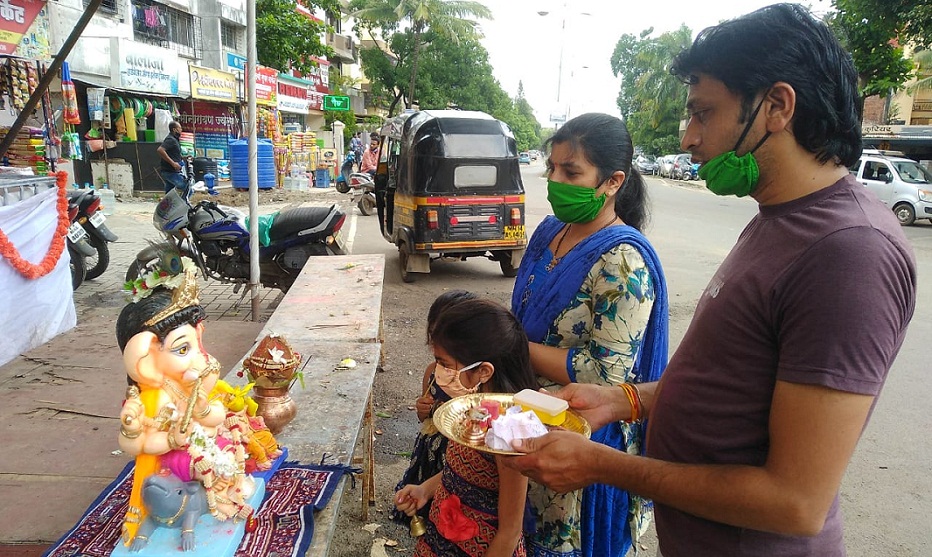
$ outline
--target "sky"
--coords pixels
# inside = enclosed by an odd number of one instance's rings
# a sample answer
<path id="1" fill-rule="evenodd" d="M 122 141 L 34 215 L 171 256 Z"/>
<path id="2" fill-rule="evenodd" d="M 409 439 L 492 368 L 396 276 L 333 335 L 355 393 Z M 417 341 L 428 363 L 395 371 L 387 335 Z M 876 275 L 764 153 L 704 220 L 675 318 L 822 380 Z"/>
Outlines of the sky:
<path id="1" fill-rule="evenodd" d="M 527 0 L 480 0 L 493 11 L 494 19 L 479 21 L 485 37 L 482 41 L 489 53 L 494 74 L 506 92 L 513 97 L 517 94 L 519 82 L 523 83 L 525 97 L 534 110 L 538 120 L 545 127 L 551 125 L 551 114 L 567 112 L 569 117 L 586 112 L 596 111 L 619 115 L 615 100 L 621 82 L 611 72 L 610 58 L 617 40 L 625 33 L 636 34 L 653 26 L 655 36 L 674 30 L 684 23 L 696 34 L 704 28 L 773 3 L 777 0 Z M 830 8 L 829 0 L 812 0 L 804 3 L 820 14 Z M 562 51 L 562 72 L 559 71 Z"/>

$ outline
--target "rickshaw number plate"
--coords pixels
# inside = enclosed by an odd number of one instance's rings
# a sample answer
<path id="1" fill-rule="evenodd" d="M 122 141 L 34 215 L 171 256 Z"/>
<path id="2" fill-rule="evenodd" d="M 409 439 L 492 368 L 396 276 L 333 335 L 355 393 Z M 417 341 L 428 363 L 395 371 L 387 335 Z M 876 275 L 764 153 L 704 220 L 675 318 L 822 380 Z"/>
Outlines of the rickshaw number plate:
<path id="1" fill-rule="evenodd" d="M 524 225 L 517 225 L 513 226 L 504 226 L 504 239 L 519 239 L 524 238 L 526 234 Z"/>

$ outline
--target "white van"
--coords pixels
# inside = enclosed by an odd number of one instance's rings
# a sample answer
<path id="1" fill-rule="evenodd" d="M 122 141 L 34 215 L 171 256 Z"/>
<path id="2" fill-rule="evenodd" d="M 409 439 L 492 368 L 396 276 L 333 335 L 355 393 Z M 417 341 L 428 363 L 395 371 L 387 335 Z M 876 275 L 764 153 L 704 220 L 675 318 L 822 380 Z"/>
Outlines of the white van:
<path id="1" fill-rule="evenodd" d="M 900 224 L 904 226 L 911 225 L 917 219 L 932 219 L 932 173 L 915 161 L 907 158 L 901 152 L 865 149 L 857 163 L 849 168 L 852 175 L 865 186 L 877 195 L 882 202 L 892 209 Z"/>

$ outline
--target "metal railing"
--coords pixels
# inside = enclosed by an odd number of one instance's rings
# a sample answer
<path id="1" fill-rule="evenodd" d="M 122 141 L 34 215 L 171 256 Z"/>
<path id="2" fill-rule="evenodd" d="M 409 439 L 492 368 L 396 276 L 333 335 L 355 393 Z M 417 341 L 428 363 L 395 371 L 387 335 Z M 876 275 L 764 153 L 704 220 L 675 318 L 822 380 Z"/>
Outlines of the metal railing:
<path id="1" fill-rule="evenodd" d="M 0 206 L 8 206 L 36 195 L 47 188 L 56 187 L 56 178 L 53 176 L 30 176 L 14 175 L 0 175 Z"/>
<path id="2" fill-rule="evenodd" d="M 173 50 L 184 56 L 194 58 L 202 58 L 202 44 L 200 18 L 152 0 L 132 0 L 130 8 L 135 40 Z"/>

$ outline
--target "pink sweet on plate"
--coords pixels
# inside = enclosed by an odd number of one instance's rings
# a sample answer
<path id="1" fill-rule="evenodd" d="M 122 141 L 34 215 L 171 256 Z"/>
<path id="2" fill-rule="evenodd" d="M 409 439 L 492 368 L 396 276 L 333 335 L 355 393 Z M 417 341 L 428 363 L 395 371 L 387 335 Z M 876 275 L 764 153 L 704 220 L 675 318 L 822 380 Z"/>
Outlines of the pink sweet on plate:
<path id="1" fill-rule="evenodd" d="M 494 420 L 498 418 L 501 412 L 501 407 L 499 402 L 490 400 L 484 400 L 480 402 L 480 407 L 484 408 L 489 414 L 491 419 Z"/>

